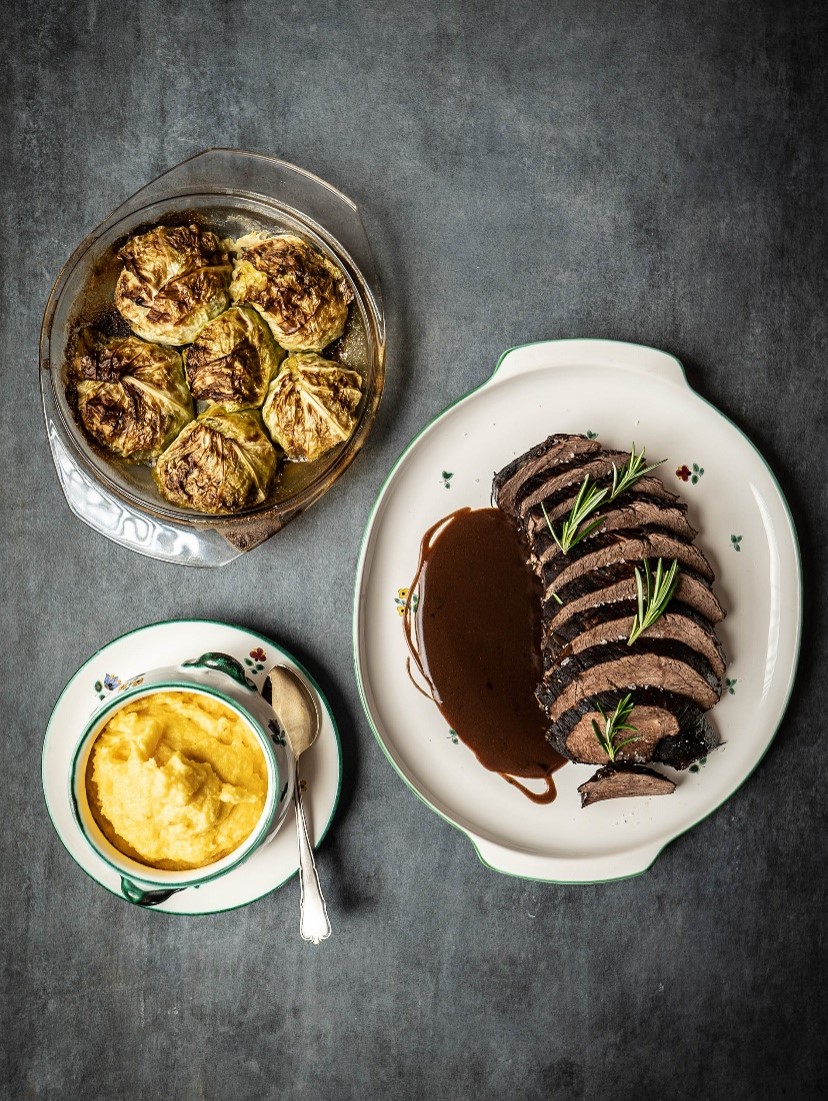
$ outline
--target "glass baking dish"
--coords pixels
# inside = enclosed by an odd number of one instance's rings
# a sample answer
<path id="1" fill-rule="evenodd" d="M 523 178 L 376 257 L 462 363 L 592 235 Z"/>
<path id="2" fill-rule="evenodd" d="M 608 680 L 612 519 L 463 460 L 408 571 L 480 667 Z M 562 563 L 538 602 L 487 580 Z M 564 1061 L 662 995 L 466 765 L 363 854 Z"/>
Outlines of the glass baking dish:
<path id="1" fill-rule="evenodd" d="M 152 558 L 199 566 L 220 566 L 262 543 L 325 493 L 348 467 L 364 443 L 376 416 L 384 384 L 385 328 L 380 289 L 367 237 L 357 207 L 344 194 L 312 174 L 280 160 L 240 150 L 212 149 L 188 159 L 141 188 L 84 239 L 61 270 L 47 303 L 40 338 L 40 380 L 47 435 L 62 489 L 71 510 L 90 527 L 119 544 Z M 312 463 L 285 463 L 266 500 L 254 508 L 232 515 L 214 516 L 177 508 L 164 500 L 155 488 L 149 466 L 129 464 L 106 454 L 89 441 L 76 422 L 66 396 L 66 354 L 72 335 L 88 324 L 107 331 L 114 319 L 113 290 L 121 266 L 115 253 L 131 234 L 164 222 L 187 225 L 191 220 L 234 238 L 254 230 L 297 233 L 335 261 L 344 272 L 354 294 L 346 331 L 334 346 L 334 357 L 362 375 L 364 388 L 355 429 L 349 439 Z"/>

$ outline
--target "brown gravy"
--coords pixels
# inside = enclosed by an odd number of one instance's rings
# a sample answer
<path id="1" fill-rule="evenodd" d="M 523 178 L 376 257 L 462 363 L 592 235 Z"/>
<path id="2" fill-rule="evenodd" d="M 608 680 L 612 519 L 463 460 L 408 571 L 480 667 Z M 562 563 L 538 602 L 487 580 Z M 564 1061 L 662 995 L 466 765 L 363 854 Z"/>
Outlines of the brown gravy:
<path id="1" fill-rule="evenodd" d="M 500 510 L 462 508 L 444 518 L 423 535 L 417 572 L 411 586 L 404 619 L 412 660 L 429 687 L 431 695 L 448 724 L 488 770 L 496 771 L 536 803 L 550 803 L 557 795 L 552 774 L 566 762 L 544 739 L 548 721 L 534 697 L 534 689 L 542 677 L 540 592 L 515 528 Z M 531 791 L 520 779 L 544 780 L 545 790 Z"/>

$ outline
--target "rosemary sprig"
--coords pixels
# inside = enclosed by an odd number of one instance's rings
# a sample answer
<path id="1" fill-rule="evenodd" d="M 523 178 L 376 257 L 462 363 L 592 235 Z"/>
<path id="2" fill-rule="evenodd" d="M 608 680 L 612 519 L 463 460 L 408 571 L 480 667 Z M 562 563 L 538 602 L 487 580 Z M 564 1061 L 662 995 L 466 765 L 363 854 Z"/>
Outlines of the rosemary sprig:
<path id="1" fill-rule="evenodd" d="M 592 719 L 592 726 L 598 742 L 607 755 L 610 762 L 614 762 L 616 753 L 626 745 L 640 738 L 636 727 L 627 722 L 633 708 L 632 695 L 628 693 L 617 703 L 614 713 L 608 716 L 600 704 L 596 705 L 604 721 L 604 731 L 601 730 L 596 720 Z M 618 735 L 626 731 L 632 731 L 634 735 L 617 742 Z"/>
<path id="2" fill-rule="evenodd" d="M 643 631 L 654 624 L 664 613 L 678 586 L 678 563 L 675 559 L 665 574 L 663 560 L 659 557 L 654 576 L 651 572 L 648 559 L 644 559 L 644 579 L 637 566 L 635 570 L 638 608 L 633 620 L 628 645 L 632 645 Z"/>
<path id="3" fill-rule="evenodd" d="M 644 466 L 646 449 L 642 448 L 640 452 L 636 453 L 635 445 L 633 441 L 630 457 L 620 473 L 613 462 L 613 483 L 609 500 L 612 501 L 638 480 L 667 461 L 666 458 L 648 466 Z"/>
<path id="4" fill-rule="evenodd" d="M 541 506 L 549 531 L 558 546 L 564 554 L 598 527 L 603 521 L 599 518 L 580 531 L 578 529 L 587 517 L 598 508 L 605 499 L 609 504 L 639 479 L 666 461 L 666 459 L 645 467 L 645 447 L 638 453 L 633 442 L 631 453 L 627 462 L 620 470 L 613 464 L 613 479 L 611 488 L 599 489 L 595 483 L 590 486 L 590 475 L 586 476 L 568 516 L 562 525 L 560 538 L 555 531 L 542 501 Z"/>
<path id="5" fill-rule="evenodd" d="M 607 495 L 608 488 L 600 489 L 595 485 L 590 486 L 590 477 L 586 475 L 567 519 L 563 522 L 560 537 L 555 532 L 543 503 L 541 505 L 549 530 L 558 546 L 565 555 L 569 549 L 587 536 L 600 525 L 601 519 L 596 520 L 579 533 L 578 527 L 588 515 L 595 511 Z"/>

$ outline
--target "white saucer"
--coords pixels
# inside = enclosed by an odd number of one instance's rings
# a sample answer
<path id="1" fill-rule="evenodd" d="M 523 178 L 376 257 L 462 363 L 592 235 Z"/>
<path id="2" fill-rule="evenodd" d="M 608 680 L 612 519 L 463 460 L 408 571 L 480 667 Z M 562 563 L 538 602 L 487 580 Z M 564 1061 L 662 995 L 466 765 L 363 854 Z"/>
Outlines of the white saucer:
<path id="1" fill-rule="evenodd" d="M 42 752 L 42 783 L 48 811 L 64 847 L 88 875 L 116 896 L 121 896 L 119 875 L 90 849 L 73 818 L 70 802 L 69 772 L 74 751 L 92 711 L 124 681 L 152 668 L 176 664 L 210 651 L 230 654 L 238 659 L 260 688 L 266 671 L 278 662 L 298 670 L 317 694 L 323 723 L 316 743 L 302 757 L 302 777 L 309 787 L 303 802 L 314 847 L 318 847 L 327 832 L 338 802 L 342 771 L 341 743 L 331 709 L 315 681 L 294 657 L 267 637 L 244 628 L 205 620 L 184 620 L 161 623 L 141 628 L 111 642 L 86 661 L 70 679 L 56 703 L 45 733 Z M 298 848 L 292 813 L 274 839 L 239 866 L 213 881 L 181 891 L 153 909 L 167 913 L 204 914 L 225 911 L 249 904 L 279 887 L 298 871 Z"/>

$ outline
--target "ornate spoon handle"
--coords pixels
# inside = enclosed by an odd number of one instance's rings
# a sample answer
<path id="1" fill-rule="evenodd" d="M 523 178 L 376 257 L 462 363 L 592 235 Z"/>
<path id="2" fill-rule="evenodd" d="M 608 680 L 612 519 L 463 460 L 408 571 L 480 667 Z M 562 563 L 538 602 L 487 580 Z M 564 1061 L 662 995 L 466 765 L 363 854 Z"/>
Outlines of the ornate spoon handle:
<path id="1" fill-rule="evenodd" d="M 317 944 L 329 937 L 332 932 L 324 898 L 321 890 L 312 847 L 309 838 L 302 800 L 297 761 L 294 774 L 295 790 L 295 803 L 300 869 L 300 935 L 304 940 Z"/>

